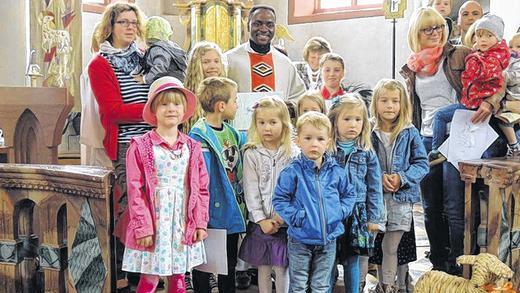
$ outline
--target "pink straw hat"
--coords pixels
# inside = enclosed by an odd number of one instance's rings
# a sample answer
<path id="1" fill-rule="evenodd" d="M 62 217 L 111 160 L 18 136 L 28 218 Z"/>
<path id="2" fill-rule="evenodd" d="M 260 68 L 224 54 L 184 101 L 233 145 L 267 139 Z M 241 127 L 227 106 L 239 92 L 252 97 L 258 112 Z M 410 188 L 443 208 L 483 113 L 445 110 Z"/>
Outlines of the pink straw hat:
<path id="1" fill-rule="evenodd" d="M 194 113 L 197 101 L 196 96 L 189 90 L 185 89 L 181 81 L 174 77 L 169 76 L 165 76 L 158 79 L 151 84 L 148 96 L 148 100 L 145 105 L 142 116 L 145 122 L 153 126 L 157 126 L 157 119 L 155 113 L 152 113 L 151 106 L 155 98 L 160 93 L 166 90 L 172 89 L 176 89 L 182 92 L 186 99 L 186 107 L 184 115 L 181 122 L 184 122 L 190 118 Z"/>

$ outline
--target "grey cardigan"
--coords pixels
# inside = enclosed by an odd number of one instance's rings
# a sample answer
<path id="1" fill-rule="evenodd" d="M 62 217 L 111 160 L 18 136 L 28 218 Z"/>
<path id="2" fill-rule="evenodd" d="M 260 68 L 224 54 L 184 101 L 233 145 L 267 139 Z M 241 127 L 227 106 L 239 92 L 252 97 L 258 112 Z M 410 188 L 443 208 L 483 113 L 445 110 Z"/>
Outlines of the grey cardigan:
<path id="1" fill-rule="evenodd" d="M 292 154 L 288 157 L 280 148 L 274 155 L 260 144 L 256 146 L 249 148 L 244 152 L 243 167 L 243 181 L 245 200 L 247 208 L 249 212 L 249 220 L 256 223 L 262 220 L 274 217 L 274 211 L 272 203 L 272 196 L 276 186 L 278 177 L 280 173 L 299 153 L 299 149 L 295 146 L 292 147 Z"/>

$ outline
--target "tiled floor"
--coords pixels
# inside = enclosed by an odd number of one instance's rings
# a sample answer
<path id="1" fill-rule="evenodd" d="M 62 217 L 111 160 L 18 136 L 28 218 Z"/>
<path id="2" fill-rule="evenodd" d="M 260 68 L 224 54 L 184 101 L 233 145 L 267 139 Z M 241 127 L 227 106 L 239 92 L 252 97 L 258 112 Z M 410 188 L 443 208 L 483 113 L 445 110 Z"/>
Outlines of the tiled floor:
<path id="1" fill-rule="evenodd" d="M 421 275 L 425 272 L 431 270 L 431 264 L 428 259 L 425 258 L 425 254 L 429 249 L 429 244 L 427 236 L 424 225 L 424 216 L 422 206 L 419 204 L 414 207 L 414 216 L 416 237 L 417 251 L 418 260 L 410 264 L 410 274 L 412 278 L 412 284 L 414 284 Z M 334 292 L 344 292 L 342 284 L 343 273 L 340 269 L 340 279 L 337 284 L 335 288 Z M 259 289 L 255 286 L 251 286 L 248 290 L 239 290 L 236 292 L 245 293 L 257 293 Z M 156 292 L 166 292 L 166 290 L 161 291 Z"/>

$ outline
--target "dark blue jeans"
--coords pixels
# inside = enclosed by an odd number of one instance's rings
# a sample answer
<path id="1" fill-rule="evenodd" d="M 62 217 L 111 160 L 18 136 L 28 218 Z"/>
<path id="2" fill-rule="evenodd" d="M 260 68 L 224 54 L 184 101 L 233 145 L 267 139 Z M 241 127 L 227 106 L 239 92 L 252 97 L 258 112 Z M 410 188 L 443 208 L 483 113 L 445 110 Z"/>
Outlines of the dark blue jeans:
<path id="1" fill-rule="evenodd" d="M 426 231 L 430 242 L 430 260 L 436 269 L 445 269 L 446 261 L 450 264 L 454 264 L 457 257 L 463 254 L 464 224 L 464 185 L 460 178 L 458 170 L 448 161 L 430 168 L 429 174 L 421 181 L 421 190 L 423 198 L 424 215 Z M 423 142 L 427 151 L 431 151 L 432 147 L 432 137 L 423 137 Z"/>
<path id="2" fill-rule="evenodd" d="M 311 293 L 327 293 L 330 287 L 331 275 L 335 261 L 336 253 L 336 240 L 326 245 L 309 245 L 300 243 L 289 237 L 288 242 L 289 267 L 290 283 L 289 293 L 307 293 L 309 284 Z"/>
<path id="3" fill-rule="evenodd" d="M 443 107 L 436 112 L 432 124 L 432 128 L 433 134 L 431 150 L 437 150 L 447 138 L 447 125 L 452 121 L 455 111 L 459 109 L 466 109 L 464 105 L 458 103 L 452 104 Z"/>

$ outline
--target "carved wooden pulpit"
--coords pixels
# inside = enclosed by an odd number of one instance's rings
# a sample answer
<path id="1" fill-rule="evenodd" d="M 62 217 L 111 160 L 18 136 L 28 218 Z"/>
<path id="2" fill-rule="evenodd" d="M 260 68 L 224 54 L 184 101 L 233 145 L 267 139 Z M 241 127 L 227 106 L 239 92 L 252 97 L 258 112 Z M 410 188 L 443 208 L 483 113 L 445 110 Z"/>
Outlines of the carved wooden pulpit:
<path id="1" fill-rule="evenodd" d="M 3 150 L 8 154 L 8 163 L 21 163 L 58 164 L 58 146 L 61 142 L 63 128 L 68 115 L 74 104 L 73 97 L 68 94 L 66 88 L 53 88 L 47 87 L 43 88 L 27 87 L 0 87 L 0 128 L 5 138 L 5 146 Z"/>
<path id="2" fill-rule="evenodd" d="M 110 247 L 114 243 L 110 233 L 112 229 L 110 207 L 110 194 L 112 179 L 111 170 L 99 167 L 22 164 L 0 164 L 0 292 L 115 292 L 113 253 Z"/>

